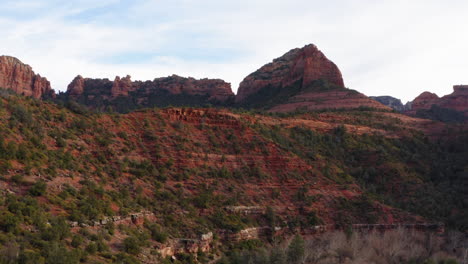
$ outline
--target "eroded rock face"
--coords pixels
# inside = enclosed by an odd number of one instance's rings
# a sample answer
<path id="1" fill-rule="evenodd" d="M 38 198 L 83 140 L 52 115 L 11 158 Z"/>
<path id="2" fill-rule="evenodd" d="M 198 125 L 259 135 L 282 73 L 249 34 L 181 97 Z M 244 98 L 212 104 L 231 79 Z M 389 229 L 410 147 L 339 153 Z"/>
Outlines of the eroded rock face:
<path id="1" fill-rule="evenodd" d="M 241 102 L 251 95 L 256 93 L 263 88 L 268 86 L 281 87 L 285 87 L 294 83 L 299 80 L 302 80 L 300 84 L 304 87 L 308 86 L 313 81 L 321 79 L 325 80 L 332 84 L 340 87 L 344 87 L 343 79 L 339 68 L 331 61 L 314 45 L 310 44 L 300 49 L 297 48 L 292 50 L 280 57 L 265 65 L 255 72 L 246 77 L 240 84 L 236 98 L 236 102 Z"/>
<path id="2" fill-rule="evenodd" d="M 128 75 L 122 79 L 118 76 L 117 75 L 114 81 L 111 91 L 112 98 L 113 97 L 124 96 L 128 96 L 128 92 L 133 90 L 137 88 L 138 87 L 133 87 L 133 86 L 130 75 Z"/>
<path id="3" fill-rule="evenodd" d="M 67 90 L 67 91 L 71 97 L 75 97 L 79 96 L 84 92 L 85 80 L 81 75 L 76 76 L 73 81 L 68 85 Z"/>
<path id="4" fill-rule="evenodd" d="M 50 83 L 46 78 L 42 77 L 38 74 L 35 74 L 31 67 L 23 63 L 18 59 L 10 56 L 0 56 L 0 87 L 12 90 L 19 94 L 36 98 L 41 98 L 46 96 L 54 98 L 55 94 L 51 88 Z"/>

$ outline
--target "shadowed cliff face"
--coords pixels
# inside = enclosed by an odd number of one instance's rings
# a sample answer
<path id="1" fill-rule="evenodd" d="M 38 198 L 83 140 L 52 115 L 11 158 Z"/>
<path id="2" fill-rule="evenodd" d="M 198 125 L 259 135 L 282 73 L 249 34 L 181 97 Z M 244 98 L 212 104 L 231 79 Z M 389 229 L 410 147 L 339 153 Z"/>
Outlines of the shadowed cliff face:
<path id="1" fill-rule="evenodd" d="M 241 83 L 236 98 L 236 103 L 245 107 L 249 107 L 267 109 L 274 112 L 287 112 L 294 111 L 298 109 L 305 110 L 312 110 L 328 108 L 346 108 L 369 107 L 388 110 L 391 109 L 355 91 L 344 88 L 344 82 L 339 68 L 322 53 L 316 46 L 311 44 L 299 49 L 293 49 L 281 57 L 274 60 L 270 63 L 265 65 L 255 72 L 246 77 Z"/>
<path id="2" fill-rule="evenodd" d="M 24 64 L 16 58 L 8 56 L 0 56 L 0 87 L 3 88 L 12 90 L 16 93 L 36 98 L 40 98 L 45 96 L 50 97 L 55 97 L 55 92 L 51 89 L 50 82 L 46 79 L 35 73 L 29 65 Z"/>

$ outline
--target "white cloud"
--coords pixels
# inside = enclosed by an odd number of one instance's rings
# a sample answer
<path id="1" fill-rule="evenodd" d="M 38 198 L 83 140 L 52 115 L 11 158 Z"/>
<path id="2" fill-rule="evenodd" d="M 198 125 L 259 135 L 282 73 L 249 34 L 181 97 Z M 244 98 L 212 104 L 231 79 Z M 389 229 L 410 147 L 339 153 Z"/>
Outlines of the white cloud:
<path id="1" fill-rule="evenodd" d="M 0 15 L 1 53 L 15 56 L 34 67 L 35 71 L 50 79 L 55 89 L 64 90 L 69 82 L 78 74 L 90 77 L 112 78 L 116 75 L 130 74 L 135 79 L 150 79 L 175 73 L 184 76 L 220 78 L 232 83 L 235 91 L 241 79 L 261 66 L 291 49 L 313 42 L 341 68 L 347 86 L 370 95 L 392 95 L 409 101 L 423 91 L 429 90 L 441 95 L 451 93 L 451 84 L 468 83 L 468 37 L 465 33 L 468 23 L 465 18 L 468 8 L 468 4 L 463 1 L 380 1 L 360 0 L 310 1 L 302 0 L 280 1 L 267 0 L 247 1 L 189 1 L 97 1 L 86 0 L 66 2 L 45 1 L 7 1 L 8 14 Z M 138 63 L 131 60 L 127 63 L 114 63 L 107 58 L 131 56 L 137 53 L 148 54 L 149 58 Z M 15 11 L 24 14 L 35 14 L 30 16 L 15 16 Z"/>

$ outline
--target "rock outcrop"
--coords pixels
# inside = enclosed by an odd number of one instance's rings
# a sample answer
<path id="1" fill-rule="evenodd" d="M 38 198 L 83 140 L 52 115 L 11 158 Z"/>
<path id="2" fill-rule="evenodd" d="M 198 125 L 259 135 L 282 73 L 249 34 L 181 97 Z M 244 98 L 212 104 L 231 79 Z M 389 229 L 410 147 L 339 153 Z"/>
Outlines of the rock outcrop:
<path id="1" fill-rule="evenodd" d="M 55 94 L 51 87 L 50 82 L 45 78 L 35 73 L 29 65 L 22 63 L 19 59 L 8 56 L 0 56 L 0 88 L 10 89 L 19 94 L 36 98 L 49 97 L 54 97 Z"/>
<path id="2" fill-rule="evenodd" d="M 117 75 L 114 81 L 111 91 L 112 98 L 113 97 L 124 96 L 128 96 L 128 92 L 134 90 L 138 87 L 134 87 L 131 80 L 131 76 L 127 75 L 126 77 L 122 78 L 118 77 Z"/>
<path id="3" fill-rule="evenodd" d="M 424 92 L 413 100 L 412 104 L 412 108 L 409 114 L 416 114 L 420 110 L 428 110 L 435 106 L 445 109 L 450 109 L 462 113 L 468 117 L 468 85 L 453 85 L 453 93 L 444 96 L 439 98 L 436 94 L 428 92 Z"/>
<path id="4" fill-rule="evenodd" d="M 255 72 L 246 77 L 240 84 L 235 102 L 245 107 L 256 108 L 261 108 L 276 112 L 284 112 L 293 111 L 298 109 L 307 110 L 311 110 L 327 108 L 346 108 L 369 107 L 389 110 L 391 109 L 355 91 L 351 90 L 345 88 L 342 76 L 338 67 L 331 61 L 314 45 L 310 44 L 300 49 L 293 49 L 282 56 L 265 65 Z"/>
<path id="5" fill-rule="evenodd" d="M 77 76 L 69 85 L 65 96 L 73 100 L 77 101 L 93 108 L 98 108 L 104 106 L 110 106 L 117 107 L 118 112 L 121 108 L 120 102 L 125 101 L 126 106 L 130 105 L 131 109 L 146 107 L 171 105 L 175 106 L 180 105 L 201 105 L 209 103 L 223 103 L 234 98 L 234 93 L 232 92 L 230 84 L 218 79 L 202 79 L 186 78 L 175 75 L 161 78 L 157 78 L 152 81 L 132 81 L 130 76 L 128 75 L 122 78 L 118 76 L 112 82 L 108 79 L 93 79 Z"/>
<path id="6" fill-rule="evenodd" d="M 76 76 L 73 81 L 68 85 L 67 90 L 69 96 L 74 97 L 80 96 L 84 92 L 85 80 L 81 75 Z"/>

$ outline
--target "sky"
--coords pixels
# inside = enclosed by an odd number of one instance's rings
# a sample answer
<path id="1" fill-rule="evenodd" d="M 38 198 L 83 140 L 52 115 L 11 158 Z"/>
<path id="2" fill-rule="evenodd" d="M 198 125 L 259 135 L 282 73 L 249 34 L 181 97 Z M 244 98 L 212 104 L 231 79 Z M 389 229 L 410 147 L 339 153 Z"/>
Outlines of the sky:
<path id="1" fill-rule="evenodd" d="M 56 91 L 64 91 L 73 78 L 79 74 L 85 77 L 114 79 L 116 75 L 122 76 L 131 75 L 133 80 L 149 80 L 174 74 L 199 78 L 219 78 L 231 83 L 234 93 L 243 78 L 265 64 L 282 55 L 291 49 L 313 43 L 340 68 L 346 86 L 368 95 L 389 95 L 399 98 L 404 102 L 412 100 L 423 91 L 432 91 L 440 96 L 451 93 L 453 84 L 468 84 L 468 1 L 462 0 L 404 0 L 330 0 L 326 1 L 306 0 L 131 0 L 1 0 L 0 11 L 0 55 L 14 56 L 33 67 L 34 71 L 48 78 Z"/>

